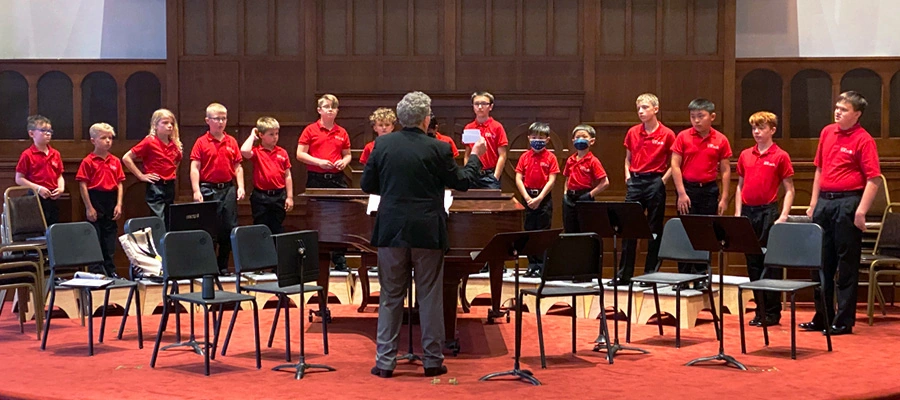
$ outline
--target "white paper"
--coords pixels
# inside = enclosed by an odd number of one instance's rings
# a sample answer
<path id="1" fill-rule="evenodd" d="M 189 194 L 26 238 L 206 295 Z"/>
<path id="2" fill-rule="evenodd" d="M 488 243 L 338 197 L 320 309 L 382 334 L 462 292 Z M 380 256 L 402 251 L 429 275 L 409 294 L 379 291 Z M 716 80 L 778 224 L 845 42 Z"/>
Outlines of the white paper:
<path id="1" fill-rule="evenodd" d="M 479 129 L 463 129 L 462 142 L 465 144 L 473 144 L 477 142 L 481 137 L 481 133 Z"/>
<path id="2" fill-rule="evenodd" d="M 451 190 L 445 190 L 444 203 L 445 210 L 448 215 L 449 215 L 449 210 L 452 204 L 453 200 Z"/>
<path id="3" fill-rule="evenodd" d="M 380 196 L 378 195 L 370 194 L 368 201 L 368 203 L 366 213 L 367 215 L 371 215 L 373 212 L 377 212 L 380 202 Z"/>
<path id="4" fill-rule="evenodd" d="M 106 286 L 112 283 L 112 280 L 102 279 L 92 279 L 76 278 L 61 283 L 60 286 L 78 287 L 101 288 Z"/>

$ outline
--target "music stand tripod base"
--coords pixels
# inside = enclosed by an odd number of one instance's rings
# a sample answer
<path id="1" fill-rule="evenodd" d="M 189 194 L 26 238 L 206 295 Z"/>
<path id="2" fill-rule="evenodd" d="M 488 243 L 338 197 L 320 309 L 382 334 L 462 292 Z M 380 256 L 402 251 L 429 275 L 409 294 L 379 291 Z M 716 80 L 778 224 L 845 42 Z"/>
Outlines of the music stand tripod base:
<path id="1" fill-rule="evenodd" d="M 336 371 L 336 369 L 332 367 L 326 365 L 320 364 L 309 364 L 305 363 L 305 357 L 301 356 L 298 363 L 293 363 L 278 365 L 271 370 L 278 371 L 284 369 L 289 369 L 291 368 L 296 369 L 295 377 L 296 381 L 302 379 L 307 369 L 311 369 L 315 368 L 320 369 L 324 369 L 328 371 Z"/>

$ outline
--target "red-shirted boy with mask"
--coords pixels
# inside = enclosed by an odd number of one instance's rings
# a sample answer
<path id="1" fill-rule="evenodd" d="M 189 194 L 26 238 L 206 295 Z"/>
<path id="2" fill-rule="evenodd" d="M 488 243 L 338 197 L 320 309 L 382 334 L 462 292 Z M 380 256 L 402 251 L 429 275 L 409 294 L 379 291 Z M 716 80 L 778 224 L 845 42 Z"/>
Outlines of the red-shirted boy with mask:
<path id="1" fill-rule="evenodd" d="M 552 224 L 552 199 L 551 194 L 556 178 L 560 171 L 556 156 L 545 148 L 550 140 L 550 128 L 548 124 L 540 122 L 533 122 L 528 129 L 528 134 L 530 149 L 521 155 L 516 166 L 516 185 L 526 207 L 524 230 L 537 230 L 550 229 Z M 532 277 L 542 275 L 544 258 L 540 256 L 529 256 L 529 264 L 526 276 Z"/>
<path id="2" fill-rule="evenodd" d="M 565 233 L 576 233 L 581 232 L 578 217 L 576 212 L 575 203 L 579 201 L 593 201 L 595 196 L 609 187 L 609 179 L 600 161 L 591 153 L 590 146 L 595 142 L 596 132 L 592 126 L 585 124 L 576 126 L 573 130 L 573 142 L 576 152 L 567 159 L 564 167 L 563 174 L 566 178 L 566 193 L 563 199 L 563 222 Z"/>

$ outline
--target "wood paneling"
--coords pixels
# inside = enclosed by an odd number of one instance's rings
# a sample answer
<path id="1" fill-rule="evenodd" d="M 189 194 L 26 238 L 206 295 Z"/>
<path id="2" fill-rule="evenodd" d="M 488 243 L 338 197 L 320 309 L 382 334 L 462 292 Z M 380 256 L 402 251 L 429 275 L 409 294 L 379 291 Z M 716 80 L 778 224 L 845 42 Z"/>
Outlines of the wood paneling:
<path id="1" fill-rule="evenodd" d="M 205 111 L 208 104 L 212 102 L 218 102 L 231 109 L 233 117 L 235 112 L 239 111 L 240 97 L 239 87 L 236 83 L 240 81 L 239 65 L 238 61 L 219 61 L 208 60 L 204 61 L 180 61 L 179 78 L 183 83 L 179 88 L 179 121 L 181 125 L 204 123 Z"/>

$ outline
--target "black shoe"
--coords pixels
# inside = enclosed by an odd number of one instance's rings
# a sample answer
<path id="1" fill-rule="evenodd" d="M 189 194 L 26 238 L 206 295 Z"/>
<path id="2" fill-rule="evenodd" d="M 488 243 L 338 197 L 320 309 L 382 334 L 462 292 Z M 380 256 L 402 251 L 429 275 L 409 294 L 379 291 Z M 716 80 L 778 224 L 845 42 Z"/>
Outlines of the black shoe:
<path id="1" fill-rule="evenodd" d="M 693 289 L 696 290 L 701 291 L 705 291 L 709 289 L 708 283 L 704 282 L 695 282 L 693 285 Z"/>
<path id="2" fill-rule="evenodd" d="M 426 377 L 430 377 L 442 375 L 447 373 L 448 371 L 447 367 L 443 365 L 439 366 L 440 367 L 426 368 L 424 370 L 424 374 Z"/>
<path id="3" fill-rule="evenodd" d="M 223 269 L 219 270 L 219 275 L 222 276 L 230 276 L 228 269 Z"/>
<path id="4" fill-rule="evenodd" d="M 748 325 L 753 326 L 761 326 L 760 319 L 760 317 L 759 316 L 755 316 L 754 318 L 749 321 Z"/>
<path id="5" fill-rule="evenodd" d="M 393 373 L 393 370 L 385 370 L 381 369 L 376 366 L 371 369 L 371 374 L 382 378 L 391 378 Z"/>
<path id="6" fill-rule="evenodd" d="M 341 264 L 336 264 L 335 263 L 333 271 L 344 272 L 348 272 L 349 270 L 348 266 L 344 263 L 339 263 Z"/>
<path id="7" fill-rule="evenodd" d="M 780 324 L 780 315 L 767 315 L 763 320 L 759 320 L 757 321 L 758 325 L 755 325 L 762 327 L 763 325 L 763 321 L 765 322 L 765 326 L 775 326 Z"/>
<path id="8" fill-rule="evenodd" d="M 626 286 L 630 285 L 630 280 L 617 279 L 613 279 L 609 281 L 604 285 L 611 287 L 616 286 Z"/>
<path id="9" fill-rule="evenodd" d="M 648 288 L 653 286 L 653 283 L 647 282 L 640 282 L 638 285 L 639 287 Z"/>
<path id="10" fill-rule="evenodd" d="M 824 331 L 825 327 L 820 324 L 813 321 L 809 322 L 803 323 L 798 324 L 798 327 L 804 330 L 811 331 Z"/>
<path id="11" fill-rule="evenodd" d="M 849 334 L 852 334 L 852 326 L 837 325 L 833 325 L 831 328 L 831 335 L 834 336 Z M 825 333 L 824 331 L 823 334 Z"/>

